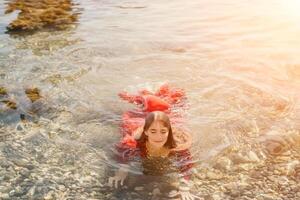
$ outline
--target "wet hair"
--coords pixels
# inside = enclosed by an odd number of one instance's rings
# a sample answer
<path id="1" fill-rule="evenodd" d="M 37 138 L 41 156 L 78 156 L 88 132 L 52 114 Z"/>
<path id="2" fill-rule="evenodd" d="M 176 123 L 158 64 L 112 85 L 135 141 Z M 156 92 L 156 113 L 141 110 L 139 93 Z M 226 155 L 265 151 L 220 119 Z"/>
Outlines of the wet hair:
<path id="1" fill-rule="evenodd" d="M 139 146 L 144 146 L 147 140 L 148 140 L 148 136 L 144 133 L 147 131 L 154 121 L 157 121 L 163 124 L 164 127 L 168 128 L 168 132 L 169 131 L 167 140 L 163 147 L 165 147 L 169 149 L 177 147 L 173 136 L 172 129 L 169 117 L 163 112 L 159 111 L 153 111 L 155 112 L 151 112 L 146 116 L 145 121 L 145 122 L 142 134 L 138 142 L 141 145 Z"/>

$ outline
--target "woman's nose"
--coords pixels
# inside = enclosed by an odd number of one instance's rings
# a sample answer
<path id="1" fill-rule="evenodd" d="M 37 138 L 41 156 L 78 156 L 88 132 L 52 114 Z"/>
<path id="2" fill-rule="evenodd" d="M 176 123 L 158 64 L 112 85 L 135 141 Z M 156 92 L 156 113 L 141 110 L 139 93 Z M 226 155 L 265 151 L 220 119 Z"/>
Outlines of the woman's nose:
<path id="1" fill-rule="evenodd" d="M 162 133 L 158 135 L 159 139 L 163 139 L 164 137 L 164 133 L 163 135 Z"/>

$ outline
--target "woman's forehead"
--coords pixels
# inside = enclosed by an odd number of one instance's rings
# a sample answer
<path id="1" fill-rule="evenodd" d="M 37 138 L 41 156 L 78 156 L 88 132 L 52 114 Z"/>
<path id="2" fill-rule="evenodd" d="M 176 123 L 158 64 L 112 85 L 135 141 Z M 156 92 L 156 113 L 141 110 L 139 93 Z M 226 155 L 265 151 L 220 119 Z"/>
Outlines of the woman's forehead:
<path id="1" fill-rule="evenodd" d="M 166 127 L 165 124 L 163 122 L 159 121 L 154 121 L 150 126 L 149 128 L 151 129 L 156 128 L 160 127 L 158 128 L 164 128 L 168 129 L 167 125 Z"/>

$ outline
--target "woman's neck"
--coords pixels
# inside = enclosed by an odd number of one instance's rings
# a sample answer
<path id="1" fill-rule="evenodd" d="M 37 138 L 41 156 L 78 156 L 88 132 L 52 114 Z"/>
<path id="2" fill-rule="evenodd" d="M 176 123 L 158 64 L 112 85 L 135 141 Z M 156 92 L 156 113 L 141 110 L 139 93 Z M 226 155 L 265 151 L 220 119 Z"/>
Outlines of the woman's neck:
<path id="1" fill-rule="evenodd" d="M 157 157 L 161 156 L 163 157 L 167 157 L 170 151 L 170 150 L 164 147 L 155 147 L 152 145 L 151 145 L 147 140 L 146 145 L 147 154 L 151 156 Z"/>

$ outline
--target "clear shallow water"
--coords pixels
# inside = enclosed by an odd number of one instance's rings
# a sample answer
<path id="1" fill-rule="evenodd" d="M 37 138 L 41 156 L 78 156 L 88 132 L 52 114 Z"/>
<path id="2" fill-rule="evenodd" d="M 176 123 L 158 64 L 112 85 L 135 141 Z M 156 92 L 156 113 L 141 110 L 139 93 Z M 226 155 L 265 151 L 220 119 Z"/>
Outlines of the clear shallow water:
<path id="1" fill-rule="evenodd" d="M 1 84 L 13 91 L 18 91 L 27 86 L 35 86 L 41 89 L 47 106 L 52 109 L 40 115 L 51 122 L 37 124 L 35 131 L 45 133 L 45 141 L 36 136 L 31 138 L 42 148 L 41 152 L 54 158 L 77 160 L 71 156 L 73 151 L 85 165 L 95 171 L 103 164 L 103 156 L 109 152 L 110 144 L 118 140 L 118 124 L 122 112 L 132 107 L 118 99 L 117 93 L 123 90 L 134 92 L 141 88 L 155 88 L 162 83 L 168 82 L 178 87 L 184 88 L 188 96 L 190 107 L 187 113 L 187 125 L 195 139 L 192 150 L 195 158 L 204 161 L 220 151 L 225 146 L 238 142 L 249 143 L 257 137 L 249 137 L 249 132 L 258 132 L 259 136 L 271 130 L 282 132 L 300 129 L 300 107 L 299 103 L 300 75 L 300 38 L 299 15 L 296 8 L 300 6 L 297 1 L 290 1 L 289 5 L 284 1 L 216 1 L 191 1 L 183 3 L 179 1 L 88 1 L 76 1 L 83 10 L 77 26 L 65 31 L 40 31 L 28 36 L 18 36 L 6 34 L 4 29 L 10 21 L 15 18 L 16 14 L 0 15 L 0 66 Z M 69 144 L 69 148 L 51 154 L 49 149 L 41 147 L 47 144 L 53 148 Z M 27 131 L 14 137 L 22 142 L 31 135 Z M 6 129 L 14 128 L 14 123 L 2 125 Z M 4 3 L 0 2 L 0 12 L 3 13 Z M 10 140 L 4 141 L 3 145 L 9 145 Z M 75 152 L 79 145 L 83 150 Z M 73 163 L 75 170 L 80 166 Z M 25 155 L 19 151 L 20 157 Z M 52 133 L 53 138 L 47 138 Z"/>

